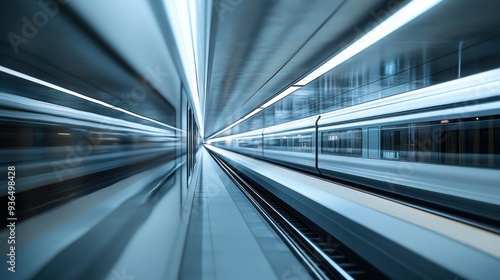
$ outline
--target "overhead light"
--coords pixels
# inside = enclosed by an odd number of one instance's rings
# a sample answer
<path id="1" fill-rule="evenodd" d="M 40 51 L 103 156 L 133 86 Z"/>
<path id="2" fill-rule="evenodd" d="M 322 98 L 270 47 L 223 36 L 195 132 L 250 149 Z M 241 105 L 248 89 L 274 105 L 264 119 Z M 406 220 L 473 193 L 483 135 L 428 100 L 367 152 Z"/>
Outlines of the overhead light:
<path id="1" fill-rule="evenodd" d="M 56 134 L 59 134 L 57 135 L 66 136 L 70 136 L 70 133 L 66 133 L 60 132 Z"/>
<path id="2" fill-rule="evenodd" d="M 433 7 L 443 0 L 413 0 L 373 29 L 335 56 L 295 84 L 297 86 L 304 86 L 351 58 L 406 24 Z"/>
<path id="3" fill-rule="evenodd" d="M 284 91 L 273 98 L 261 106 L 259 107 L 263 109 L 264 109 L 268 107 L 282 99 L 299 89 L 302 87 L 298 86 L 291 86 Z"/>
<path id="4" fill-rule="evenodd" d="M 296 86 L 292 86 L 276 96 L 267 102 L 266 103 L 245 116 L 222 130 L 208 138 L 212 139 L 218 135 L 230 129 L 251 117 L 280 100 L 284 98 L 300 88 Z"/>
<path id="5" fill-rule="evenodd" d="M 249 118 L 263 110 L 262 108 L 258 108 L 256 109 L 244 117 L 243 120 L 245 120 Z"/>
<path id="6" fill-rule="evenodd" d="M 123 109 L 93 98 L 84 95 L 62 87 L 53 84 L 39 79 L 19 72 L 5 67 L 0 65 L 0 71 L 34 83 L 48 87 L 67 94 L 80 98 L 93 103 L 101 105 L 114 110 L 119 111 L 132 116 L 149 121 L 174 130 L 183 131 L 171 126 L 155 120 Z"/>
<path id="7" fill-rule="evenodd" d="M 244 121 L 258 113 L 263 110 L 262 108 L 258 108 L 256 109 L 242 118 L 220 131 L 210 137 L 209 138 L 209 139 L 213 139 L 216 136 L 230 129 Z"/>
<path id="8" fill-rule="evenodd" d="M 179 51 L 179 55 L 186 79 L 187 85 L 185 85 L 187 93 L 191 101 L 193 111 L 199 128 L 200 136 L 204 139 L 204 126 L 202 114 L 202 109 L 200 99 L 198 80 L 199 80 L 197 66 L 201 65 L 199 61 L 198 44 L 197 15 L 196 13 L 198 9 L 196 1 L 164 1 L 165 5 L 165 9 L 170 23 L 172 27 L 173 34 Z"/>
<path id="9" fill-rule="evenodd" d="M 208 140 L 207 139 L 207 144 L 211 144 L 215 142 L 228 141 L 232 141 L 233 136 L 223 136 L 225 137 L 216 138 L 212 138 Z"/>

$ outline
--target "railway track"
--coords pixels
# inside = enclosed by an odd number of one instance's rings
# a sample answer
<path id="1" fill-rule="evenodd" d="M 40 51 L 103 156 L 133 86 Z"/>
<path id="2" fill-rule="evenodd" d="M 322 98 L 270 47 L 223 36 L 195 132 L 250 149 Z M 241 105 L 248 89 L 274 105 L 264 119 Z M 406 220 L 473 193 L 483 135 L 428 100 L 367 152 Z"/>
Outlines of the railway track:
<path id="1" fill-rule="evenodd" d="M 382 279 L 387 278 L 356 255 L 343 244 L 332 236 L 327 234 L 316 227 L 304 217 L 302 217 L 291 209 L 278 198 L 252 182 L 242 174 L 233 169 L 229 166 L 215 154 L 211 154 L 217 163 L 271 225 L 275 230 L 310 270 L 310 273 L 318 279 Z"/>
<path id="2" fill-rule="evenodd" d="M 477 213 L 472 213 L 453 208 L 440 204 L 434 202 L 426 201 L 422 199 L 402 194 L 390 189 L 379 188 L 364 184 L 356 183 L 341 179 L 319 175 L 313 172 L 310 172 L 294 168 L 287 165 L 263 159 L 258 159 L 265 162 L 289 169 L 299 173 L 326 181 L 338 185 L 381 198 L 388 200 L 423 211 L 427 212 L 452 220 L 465 224 L 490 232 L 497 234 L 500 234 L 500 224 L 498 220 L 492 219 L 481 215 Z M 398 186 L 393 186 L 393 189 L 398 189 Z"/>

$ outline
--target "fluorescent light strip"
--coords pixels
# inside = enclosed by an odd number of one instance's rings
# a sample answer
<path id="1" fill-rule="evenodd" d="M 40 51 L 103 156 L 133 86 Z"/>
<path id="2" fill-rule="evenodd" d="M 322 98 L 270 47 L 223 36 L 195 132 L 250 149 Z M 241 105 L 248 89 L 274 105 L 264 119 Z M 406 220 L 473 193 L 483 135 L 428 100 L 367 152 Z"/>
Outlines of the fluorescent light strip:
<path id="1" fill-rule="evenodd" d="M 268 107 L 289 95 L 295 91 L 301 88 L 302 87 L 295 86 L 291 86 L 291 87 L 287 89 L 270 100 L 263 105 L 253 111 L 229 126 L 210 137 L 210 139 L 228 130 L 237 125 Z"/>
<path id="2" fill-rule="evenodd" d="M 443 0 L 413 0 L 402 8 L 355 42 L 318 68 L 295 84 L 297 86 L 304 86 L 351 58 L 406 24 L 433 7 Z"/>
<path id="3" fill-rule="evenodd" d="M 258 108 L 256 109 L 252 112 L 244 117 L 243 120 L 245 120 L 249 118 L 263 110 L 262 108 Z"/>
<path id="4" fill-rule="evenodd" d="M 259 107 L 264 109 L 268 107 L 282 99 L 299 89 L 302 88 L 299 86 L 291 86 L 284 91 L 273 98 L 261 106 Z"/>
<path id="5" fill-rule="evenodd" d="M 204 126 L 197 82 L 198 81 L 197 76 L 198 75 L 196 65 L 198 65 L 198 55 L 196 47 L 198 34 L 196 29 L 197 21 L 196 12 L 198 8 L 195 2 L 189 1 L 168 1 L 164 0 L 164 6 L 169 19 L 178 49 L 187 84 L 185 85 L 185 89 L 191 102 L 196 120 L 199 127 L 201 137 L 204 138 Z"/>
<path id="6" fill-rule="evenodd" d="M 210 139 L 214 139 L 212 138 L 230 129 L 244 121 L 256 114 L 263 110 L 262 108 L 258 108 L 248 114 L 244 117 L 240 119 L 234 123 L 230 125 L 224 129 L 218 132 L 209 138 Z"/>
<path id="7" fill-rule="evenodd" d="M 228 130 L 244 121 L 258 113 L 264 109 L 270 106 L 280 100 L 284 98 L 300 88 L 296 86 L 292 86 L 281 93 L 267 102 L 263 105 L 253 111 L 229 126 L 213 135 L 210 139 Z"/>
<path id="8" fill-rule="evenodd" d="M 215 142 L 226 141 L 231 141 L 233 137 L 234 136 L 224 136 L 226 137 L 217 138 L 213 138 L 209 140 L 207 140 L 207 144 L 211 144 Z"/>
<path id="9" fill-rule="evenodd" d="M 132 116 L 152 122 L 169 128 L 178 131 L 183 131 L 176 128 L 158 121 L 143 116 L 109 104 L 99 100 L 78 93 L 64 88 L 45 81 L 39 79 L 2 66 L 0 66 L 0 71 L 17 77 L 35 83 L 57 90 L 85 100 L 97 104 L 101 105 L 114 110 L 119 111 Z"/>

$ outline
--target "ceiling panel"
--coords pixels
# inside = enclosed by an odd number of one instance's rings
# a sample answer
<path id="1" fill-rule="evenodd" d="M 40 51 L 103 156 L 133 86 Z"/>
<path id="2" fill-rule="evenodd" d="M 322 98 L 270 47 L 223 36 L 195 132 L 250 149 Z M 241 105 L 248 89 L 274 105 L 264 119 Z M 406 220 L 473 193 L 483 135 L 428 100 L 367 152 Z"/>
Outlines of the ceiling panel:
<path id="1" fill-rule="evenodd" d="M 277 103 L 223 134 L 221 136 L 243 132 L 318 114 L 367 101 L 423 87 L 494 68 L 500 67 L 500 18 L 495 14 L 500 8 L 500 2 L 492 0 L 483 0 L 479 1 L 445 1 L 410 23 L 346 62 Z M 263 101 L 258 96 L 268 96 L 280 90 L 279 86 L 266 88 L 273 83 L 277 76 L 282 75 L 292 81 L 308 72 L 311 67 L 297 67 L 295 71 L 280 73 L 254 96 L 255 102 L 249 101 L 242 108 L 241 113 L 251 111 Z M 332 54 L 336 51 L 323 50 L 319 57 L 325 53 Z M 226 125 L 235 121 L 240 117 L 234 117 Z M 359 29 L 355 26 L 352 30 Z M 239 115 L 239 110 L 234 116 Z"/>
<path id="2" fill-rule="evenodd" d="M 367 22 L 371 11 L 378 11 L 388 8 L 385 1 L 371 1 L 367 4 L 361 5 L 355 1 L 308 1 L 294 0 L 268 1 L 262 0 L 249 2 L 245 1 L 222 14 L 215 8 L 213 12 L 209 54 L 207 97 L 205 111 L 205 135 L 209 136 L 245 115 L 274 94 L 288 85 L 330 55 L 325 50 L 334 46 L 339 47 L 341 42 L 355 35 L 351 32 L 353 25 Z"/>

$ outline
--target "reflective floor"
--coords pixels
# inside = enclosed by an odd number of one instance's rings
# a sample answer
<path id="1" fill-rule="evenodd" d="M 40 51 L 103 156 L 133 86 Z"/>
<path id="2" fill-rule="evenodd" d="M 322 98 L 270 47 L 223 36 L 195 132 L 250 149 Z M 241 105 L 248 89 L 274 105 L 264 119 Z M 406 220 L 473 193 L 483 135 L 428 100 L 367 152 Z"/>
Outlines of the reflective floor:
<path id="1" fill-rule="evenodd" d="M 200 148 L 194 170 L 188 179 L 184 156 L 169 161 L 86 195 L 78 197 L 67 203 L 36 215 L 18 224 L 16 228 L 16 273 L 12 274 L 6 270 L 0 270 L 1 279 L 203 279 L 291 279 L 295 277 L 310 279 L 309 274 L 284 243 L 256 211 L 250 203 L 225 175 L 204 148 Z M 8 261 L 6 242 L 10 231 L 4 228 L 1 233 L 1 259 L 3 263 Z"/>
<path id="2" fill-rule="evenodd" d="M 203 147 L 202 149 L 201 172 L 196 187 L 181 271 L 180 279 L 312 279 L 307 271 L 297 259 L 290 250 L 234 184 L 223 172 Z"/>

